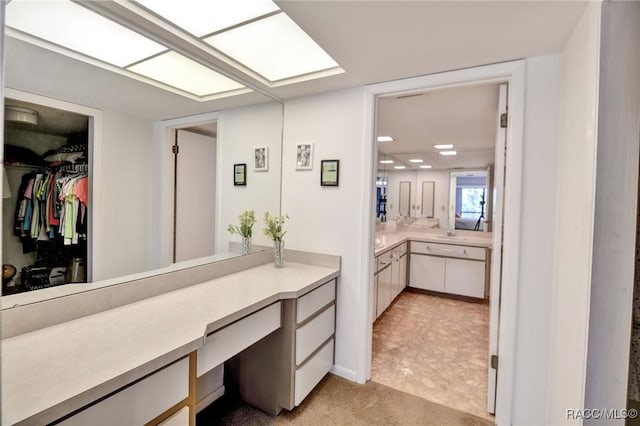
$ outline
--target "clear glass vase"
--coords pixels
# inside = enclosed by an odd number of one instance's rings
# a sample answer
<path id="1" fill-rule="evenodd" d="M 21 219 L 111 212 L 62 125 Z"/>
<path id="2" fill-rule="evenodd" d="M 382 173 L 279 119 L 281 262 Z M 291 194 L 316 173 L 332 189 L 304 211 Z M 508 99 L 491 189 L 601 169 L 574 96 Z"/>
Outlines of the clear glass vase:
<path id="1" fill-rule="evenodd" d="M 284 266 L 284 240 L 280 240 L 278 241 L 274 241 L 274 249 L 273 247 L 274 255 L 274 265 L 276 268 L 280 268 Z"/>
<path id="2" fill-rule="evenodd" d="M 252 243 L 251 237 L 242 237 L 241 242 L 241 254 L 244 255 L 251 253 Z"/>

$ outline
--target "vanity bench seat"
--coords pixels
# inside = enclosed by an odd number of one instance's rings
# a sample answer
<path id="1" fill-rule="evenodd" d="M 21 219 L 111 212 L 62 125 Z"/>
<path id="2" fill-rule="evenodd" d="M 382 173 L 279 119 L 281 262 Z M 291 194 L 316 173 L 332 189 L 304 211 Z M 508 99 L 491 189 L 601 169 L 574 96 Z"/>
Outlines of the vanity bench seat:
<path id="1" fill-rule="evenodd" d="M 63 420 L 62 424 L 96 407 L 134 387 L 161 392 L 173 375 L 180 375 L 180 385 L 168 401 L 174 404 L 172 413 L 164 412 L 168 424 L 184 417 L 184 407 L 189 407 L 190 424 L 195 416 L 195 378 L 199 351 L 202 364 L 206 356 L 212 359 L 201 368 L 206 369 L 235 355 L 258 339 L 286 326 L 281 308 L 322 287 L 324 305 L 313 315 L 320 316 L 323 309 L 335 308 L 335 288 L 340 269 L 292 262 L 287 262 L 284 268 L 275 268 L 269 263 L 109 310 L 2 340 L 2 425 L 43 424 Z M 258 322 L 262 325 L 252 338 L 230 350 L 225 339 L 218 350 L 213 337 L 233 336 L 233 327 L 252 331 Z M 160 425 L 165 421 L 152 412 L 141 423 L 154 421 Z M 333 364 L 333 349 L 329 358 L 323 350 L 323 362 Z M 186 395 L 183 388 L 185 371 L 188 375 Z M 330 341 L 332 349 L 334 329 Z"/>

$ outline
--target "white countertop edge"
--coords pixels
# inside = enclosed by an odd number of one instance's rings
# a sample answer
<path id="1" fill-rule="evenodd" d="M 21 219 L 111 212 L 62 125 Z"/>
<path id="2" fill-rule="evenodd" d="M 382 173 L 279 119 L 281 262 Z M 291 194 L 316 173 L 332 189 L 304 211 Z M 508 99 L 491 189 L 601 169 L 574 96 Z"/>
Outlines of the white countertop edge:
<path id="1" fill-rule="evenodd" d="M 383 232 L 376 232 L 376 237 L 382 236 L 391 240 L 383 246 L 376 248 L 374 245 L 374 256 L 378 256 L 403 244 L 410 241 L 427 242 L 452 245 L 474 247 L 478 247 L 491 249 L 493 244 L 491 238 L 482 237 L 466 236 L 462 239 L 457 240 L 454 238 L 448 239 L 440 237 L 440 233 L 436 234 L 431 234 L 423 232 Z"/>
<path id="2" fill-rule="evenodd" d="M 170 352 L 149 361 L 131 370 L 117 376 L 108 381 L 86 390 L 47 409 L 15 423 L 13 419 L 5 419 L 3 414 L 2 423 L 21 425 L 48 424 L 105 398 L 127 386 L 133 384 L 149 375 L 182 359 L 190 353 L 203 346 L 204 336 L 179 347 Z"/>

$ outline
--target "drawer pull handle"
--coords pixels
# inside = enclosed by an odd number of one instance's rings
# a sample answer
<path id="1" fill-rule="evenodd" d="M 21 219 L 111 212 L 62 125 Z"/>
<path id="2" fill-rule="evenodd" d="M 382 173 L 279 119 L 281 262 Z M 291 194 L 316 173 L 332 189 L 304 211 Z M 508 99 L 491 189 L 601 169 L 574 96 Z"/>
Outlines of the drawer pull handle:
<path id="1" fill-rule="evenodd" d="M 460 255 L 467 255 L 467 250 L 465 249 L 462 250 L 462 252 L 452 249 L 444 249 L 440 248 L 435 251 L 449 253 L 454 253 Z M 427 246 L 427 250 L 432 251 L 432 248 L 429 246 Z"/>

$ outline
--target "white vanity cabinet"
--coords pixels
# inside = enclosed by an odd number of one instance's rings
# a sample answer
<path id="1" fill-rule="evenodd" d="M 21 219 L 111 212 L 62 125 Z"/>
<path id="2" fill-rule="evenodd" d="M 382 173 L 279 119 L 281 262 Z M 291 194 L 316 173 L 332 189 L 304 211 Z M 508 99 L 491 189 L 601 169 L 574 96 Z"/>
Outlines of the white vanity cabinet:
<path id="1" fill-rule="evenodd" d="M 406 286 L 407 278 L 407 242 L 378 255 L 375 260 L 376 271 L 374 275 L 374 281 L 373 285 L 374 299 L 372 310 L 375 314 L 373 320 L 377 319 L 390 305 L 397 296 L 403 291 Z"/>
<path id="2" fill-rule="evenodd" d="M 176 418 L 186 418 L 187 423 L 179 423 L 185 426 L 189 424 L 190 410 L 188 405 L 189 389 L 189 356 L 178 361 L 153 373 L 145 378 L 125 388 L 63 420 L 60 425 L 70 426 L 75 425 L 81 426 L 90 425 L 100 426 L 125 425 L 141 425 L 150 423 L 161 424 L 157 418 L 168 411 L 173 407 L 179 407 L 182 414 Z"/>
<path id="3" fill-rule="evenodd" d="M 450 294 L 465 296 L 479 299 L 484 298 L 487 275 L 488 254 L 486 248 L 436 243 L 421 242 L 411 241 L 409 284 L 410 287 Z"/>
<path id="4" fill-rule="evenodd" d="M 276 415 L 283 409 L 290 410 L 299 405 L 310 392 L 331 369 L 334 362 L 336 299 L 336 279 L 326 283 L 297 299 L 287 299 L 282 301 L 282 327 L 227 362 L 226 377 L 227 382 L 237 389 L 243 401 L 268 413 Z"/>

